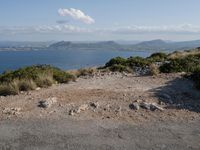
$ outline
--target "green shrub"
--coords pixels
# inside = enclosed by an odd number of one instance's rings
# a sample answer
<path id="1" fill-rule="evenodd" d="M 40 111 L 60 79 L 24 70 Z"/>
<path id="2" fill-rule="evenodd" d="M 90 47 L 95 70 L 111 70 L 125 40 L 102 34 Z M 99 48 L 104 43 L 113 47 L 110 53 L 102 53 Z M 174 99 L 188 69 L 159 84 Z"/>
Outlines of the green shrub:
<path id="1" fill-rule="evenodd" d="M 194 55 L 196 56 L 190 55 L 189 56 L 173 59 L 170 60 L 169 63 L 167 63 L 163 64 L 160 68 L 160 71 L 165 73 L 180 72 L 195 72 L 196 70 L 200 70 L 200 59 L 199 55 Z"/>
<path id="2" fill-rule="evenodd" d="M 32 66 L 19 69 L 15 71 L 11 71 L 3 74 L 0 76 L 0 83 L 5 82 L 10 82 L 16 79 L 32 79 L 34 81 L 38 80 L 39 76 L 41 76 L 41 74 L 49 76 L 49 74 L 52 74 L 53 76 L 53 80 L 57 81 L 59 83 L 65 83 L 69 81 L 74 79 L 74 76 L 70 74 L 59 69 L 60 68 L 53 67 L 49 65 L 35 65 L 37 66 Z"/>
<path id="3" fill-rule="evenodd" d="M 70 81 L 74 81 L 75 80 L 75 76 L 73 76 L 73 75 L 63 71 L 59 70 L 55 71 L 53 73 L 53 79 L 59 83 L 68 83 Z"/>
<path id="4" fill-rule="evenodd" d="M 72 80 L 75 80 L 75 77 L 72 75 L 66 72 L 59 69 L 60 68 L 53 67 L 49 65 L 35 65 L 37 66 L 32 66 L 23 68 L 13 71 L 4 72 L 4 73 L 0 75 L 0 95 L 5 95 L 16 94 L 20 91 L 24 91 L 33 90 L 38 86 L 39 87 L 46 87 L 50 86 L 54 83 L 56 82 L 59 83 L 66 83 Z"/>
<path id="5" fill-rule="evenodd" d="M 133 67 L 143 67 L 147 66 L 151 64 L 151 62 L 145 58 L 139 57 L 130 57 L 129 59 L 128 57 L 126 64 L 132 68 Z"/>
<path id="6" fill-rule="evenodd" d="M 128 67 L 120 64 L 115 64 L 113 65 L 112 65 L 109 69 L 114 72 L 131 72 L 129 71 L 130 69 Z"/>
<path id="7" fill-rule="evenodd" d="M 114 65 L 124 65 L 125 67 L 127 60 L 125 58 L 119 57 L 117 57 L 110 60 L 110 61 L 106 63 L 105 67 L 110 67 Z"/>
<path id="8" fill-rule="evenodd" d="M 152 62 L 162 62 L 166 60 L 167 60 L 168 55 L 166 53 L 158 52 L 159 53 L 155 53 L 153 54 L 149 57 L 147 59 Z"/>

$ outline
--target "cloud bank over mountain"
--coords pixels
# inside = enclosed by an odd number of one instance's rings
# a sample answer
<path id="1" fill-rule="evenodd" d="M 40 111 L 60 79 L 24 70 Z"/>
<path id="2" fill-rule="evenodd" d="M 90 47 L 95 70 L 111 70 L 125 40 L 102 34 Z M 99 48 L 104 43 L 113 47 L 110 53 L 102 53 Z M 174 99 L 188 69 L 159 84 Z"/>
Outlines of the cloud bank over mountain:
<path id="1" fill-rule="evenodd" d="M 124 27 L 104 28 L 97 28 L 81 27 L 69 24 L 63 24 L 67 22 L 62 22 L 62 23 L 55 25 L 48 25 L 28 26 L 5 26 L 7 27 L 0 26 L 0 33 L 1 35 L 5 34 L 9 35 L 10 34 L 14 35 L 17 34 L 27 34 L 35 32 L 38 33 L 81 33 L 108 34 L 119 34 L 127 35 L 145 33 L 145 34 L 152 33 L 163 34 L 165 33 L 172 34 L 176 33 L 181 34 L 200 34 L 200 26 L 197 26 L 189 24 L 176 25 L 166 26 L 136 26 L 136 25 Z"/>

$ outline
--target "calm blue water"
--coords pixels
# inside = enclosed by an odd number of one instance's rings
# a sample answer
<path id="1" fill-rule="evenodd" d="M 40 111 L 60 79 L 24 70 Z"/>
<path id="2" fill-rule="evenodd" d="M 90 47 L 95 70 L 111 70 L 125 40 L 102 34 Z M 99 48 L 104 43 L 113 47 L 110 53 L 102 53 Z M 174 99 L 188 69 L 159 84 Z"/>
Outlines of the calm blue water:
<path id="1" fill-rule="evenodd" d="M 109 60 L 114 57 L 120 56 L 123 57 L 138 56 L 145 57 L 149 56 L 152 52 L 146 51 L 121 51 L 99 50 L 50 50 L 46 51 L 42 50 L 40 51 L 8 51 L 0 52 L 0 71 L 1 73 L 6 70 L 13 70 L 22 67 L 37 64 L 49 64 L 66 70 L 71 69 L 78 69 L 82 67 L 98 66 L 103 65 Z"/>

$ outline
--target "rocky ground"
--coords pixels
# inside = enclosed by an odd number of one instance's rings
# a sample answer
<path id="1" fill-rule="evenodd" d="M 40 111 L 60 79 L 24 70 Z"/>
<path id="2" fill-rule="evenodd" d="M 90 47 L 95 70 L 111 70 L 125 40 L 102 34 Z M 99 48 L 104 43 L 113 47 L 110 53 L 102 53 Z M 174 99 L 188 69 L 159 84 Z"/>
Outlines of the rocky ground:
<path id="1" fill-rule="evenodd" d="M 174 149 L 200 149 L 200 135 L 199 121 L 200 113 L 200 92 L 195 89 L 193 82 L 187 79 L 183 78 L 181 74 L 163 74 L 156 76 L 135 76 L 131 74 L 109 73 L 99 73 L 92 76 L 78 78 L 76 82 L 71 82 L 68 84 L 55 85 L 46 89 L 39 89 L 29 92 L 24 92 L 16 96 L 0 97 L 0 110 L 1 128 L 0 143 L 5 147 L 8 143 L 10 137 L 13 141 L 10 131 L 20 126 L 20 130 L 14 131 L 21 136 L 26 131 L 27 134 L 33 134 L 37 128 L 32 128 L 38 126 L 38 130 L 44 131 L 44 136 L 48 130 L 55 130 L 55 137 L 62 133 L 62 128 L 66 128 L 70 130 L 70 137 L 68 131 L 63 131 L 71 139 L 76 138 L 81 140 L 77 143 L 72 142 L 76 149 L 80 149 L 82 145 L 84 149 L 131 149 L 132 146 L 139 149 L 148 149 L 148 146 L 142 146 L 143 144 L 138 142 L 142 139 L 149 144 L 149 149 Z M 84 144 L 81 139 L 85 136 L 72 135 L 75 131 L 74 124 L 82 134 L 86 134 L 85 138 L 91 139 L 94 131 L 94 139 L 97 143 L 96 147 L 89 142 Z M 39 139 L 35 139 L 26 135 L 25 137 L 30 138 L 27 143 L 33 142 L 38 143 L 35 148 L 54 149 L 50 143 L 46 143 L 51 147 L 40 147 Z M 112 138 L 117 138 L 120 142 L 115 144 L 124 143 L 120 139 L 120 137 L 127 139 L 125 147 L 117 145 L 111 146 Z M 92 129 L 97 128 L 104 122 L 109 129 L 96 132 Z M 105 139 L 108 135 L 111 143 L 106 145 Z M 153 136 L 154 146 L 151 145 L 151 139 L 148 135 Z M 159 146 L 159 137 L 164 139 Z M 50 126 L 49 129 L 43 130 L 45 125 Z M 14 141 L 18 144 L 17 148 L 21 148 L 19 142 Z M 121 126 L 113 127 L 117 124 L 124 124 Z M 27 138 L 21 137 L 17 139 L 25 140 Z M 117 134 L 118 129 L 123 135 Z M 186 132 L 183 139 L 182 132 Z M 174 146 L 172 145 L 174 141 L 169 139 L 175 139 Z M 142 131 L 136 132 L 140 127 Z M 139 138 L 132 139 L 135 135 Z M 65 141 L 70 147 L 70 142 Z M 184 145 L 182 142 L 189 142 Z M 96 134 L 100 134 L 97 139 Z M 38 133 L 37 137 L 42 136 Z M 101 144 L 105 144 L 102 148 Z M 46 144 L 42 142 L 43 146 Z M 41 127 L 41 121 L 43 126 Z M 78 121 L 75 123 L 71 122 Z M 87 128 L 87 130 L 82 129 Z"/>

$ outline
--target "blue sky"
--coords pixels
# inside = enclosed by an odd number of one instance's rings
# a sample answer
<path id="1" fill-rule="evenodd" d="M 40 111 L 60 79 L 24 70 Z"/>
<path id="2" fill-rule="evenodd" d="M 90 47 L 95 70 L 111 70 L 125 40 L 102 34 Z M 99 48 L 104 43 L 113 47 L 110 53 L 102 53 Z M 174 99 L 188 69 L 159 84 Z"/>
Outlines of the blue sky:
<path id="1" fill-rule="evenodd" d="M 191 40 L 200 39 L 200 8 L 199 10 L 200 0 L 122 0 L 0 0 L 0 40 L 38 41 L 59 40 L 84 41 L 89 40 L 149 40 L 153 39 L 176 40 Z"/>

